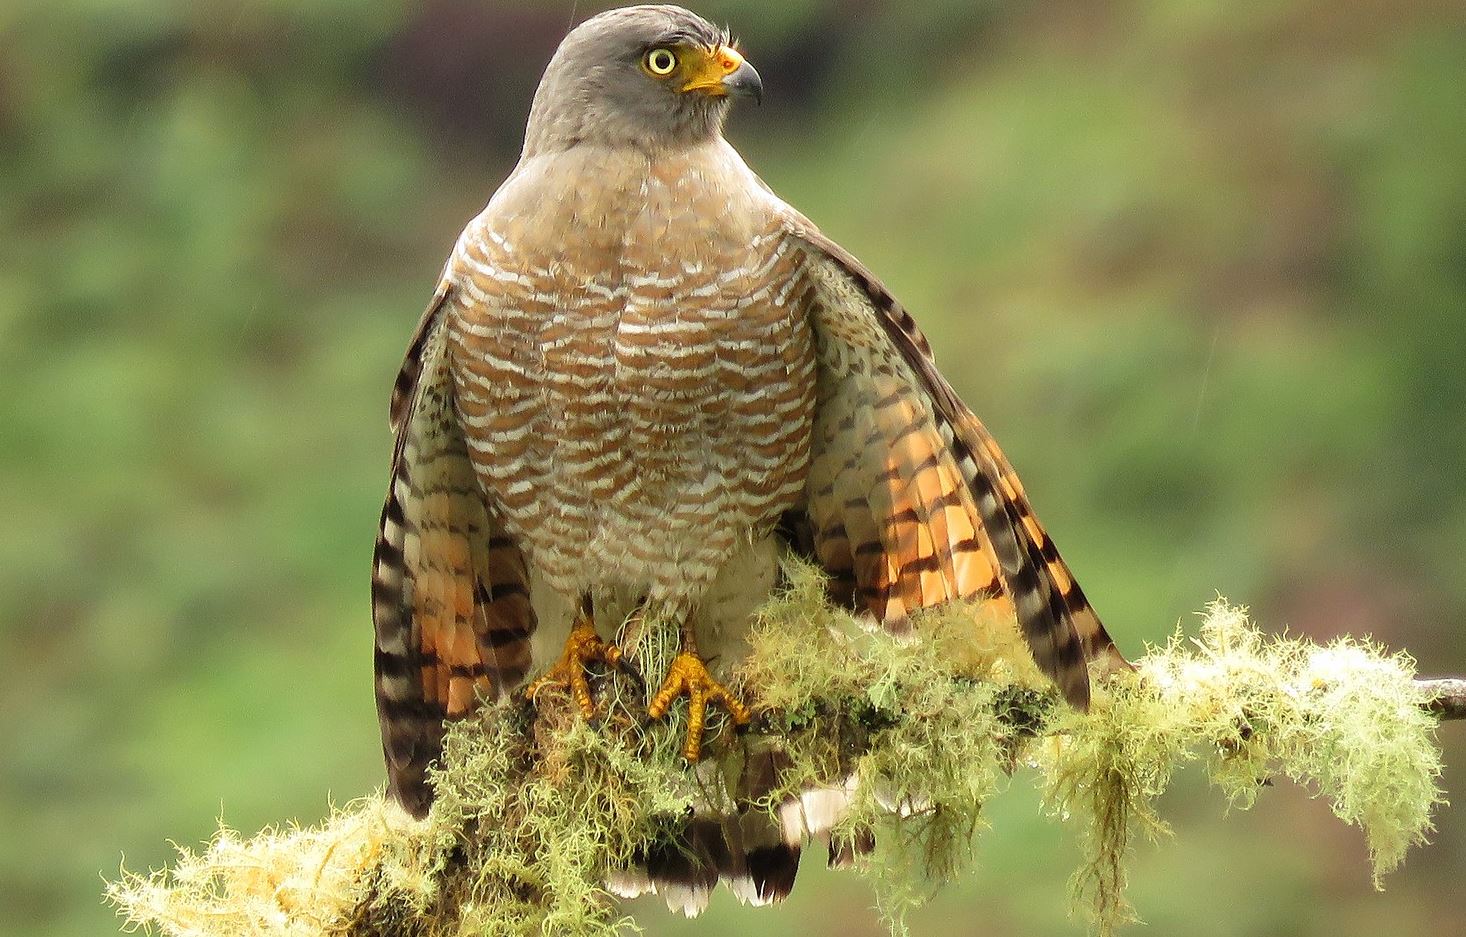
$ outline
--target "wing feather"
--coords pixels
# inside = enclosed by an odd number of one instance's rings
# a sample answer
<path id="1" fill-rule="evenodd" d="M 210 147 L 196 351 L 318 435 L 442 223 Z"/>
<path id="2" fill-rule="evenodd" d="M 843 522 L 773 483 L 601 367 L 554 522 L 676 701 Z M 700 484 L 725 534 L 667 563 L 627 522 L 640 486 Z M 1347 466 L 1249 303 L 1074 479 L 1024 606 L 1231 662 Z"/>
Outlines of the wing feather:
<path id="1" fill-rule="evenodd" d="M 446 352 L 446 313 L 453 296 L 445 287 L 435 296 L 416 331 L 393 392 L 390 420 L 396 431 L 390 483 L 375 550 L 373 585 L 376 692 L 390 794 L 417 817 L 425 814 L 433 798 L 426 773 L 440 753 L 445 720 L 462 718 L 519 683 L 530 666 L 530 637 L 537 623 L 528 592 L 528 572 L 521 552 L 489 508 L 475 476 L 456 411 Z"/>
<path id="2" fill-rule="evenodd" d="M 805 247 L 816 288 L 810 310 L 819 354 L 819 392 L 808 498 L 815 556 L 838 576 L 853 574 L 853 597 L 889 628 L 902 628 L 910 612 L 956 598 L 1005 597 L 1011 601 L 1033 655 L 1074 707 L 1087 708 L 1090 694 L 1087 661 L 1101 657 L 1111 666 L 1127 666 L 1030 506 L 1018 476 L 989 433 L 936 369 L 929 344 L 910 315 L 866 267 L 800 216 L 793 216 L 787 230 Z"/>

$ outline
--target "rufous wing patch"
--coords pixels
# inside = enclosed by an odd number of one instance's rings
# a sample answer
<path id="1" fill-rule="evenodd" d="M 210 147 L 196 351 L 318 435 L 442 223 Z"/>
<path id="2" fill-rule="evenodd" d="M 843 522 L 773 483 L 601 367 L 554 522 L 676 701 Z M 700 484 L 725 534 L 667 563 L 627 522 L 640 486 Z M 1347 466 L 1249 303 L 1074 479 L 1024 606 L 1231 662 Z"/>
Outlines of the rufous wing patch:
<path id="1" fill-rule="evenodd" d="M 837 577 L 853 577 L 853 600 L 890 628 L 903 629 L 911 612 L 957 598 L 1007 597 L 1035 658 L 1076 708 L 1087 708 L 1089 697 L 1088 661 L 1098 658 L 1113 666 L 1127 666 L 1031 508 L 1018 477 L 992 437 L 937 371 L 927 342 L 909 314 L 862 264 L 791 210 L 788 232 L 806 246 L 816 288 L 808 311 L 817 337 L 819 391 L 807 501 L 816 558 Z"/>

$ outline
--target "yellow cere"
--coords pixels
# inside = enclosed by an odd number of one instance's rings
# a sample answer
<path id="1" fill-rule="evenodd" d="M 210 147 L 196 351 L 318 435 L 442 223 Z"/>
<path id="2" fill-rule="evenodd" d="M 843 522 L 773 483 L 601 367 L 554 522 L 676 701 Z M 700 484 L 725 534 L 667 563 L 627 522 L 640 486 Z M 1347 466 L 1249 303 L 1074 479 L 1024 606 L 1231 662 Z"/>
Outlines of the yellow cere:
<path id="1" fill-rule="evenodd" d="M 731 46 L 721 46 L 714 49 L 689 49 L 683 53 L 683 71 L 687 78 L 680 90 L 684 92 L 701 91 L 717 96 L 727 95 L 723 80 L 744 65 L 744 56 Z"/>

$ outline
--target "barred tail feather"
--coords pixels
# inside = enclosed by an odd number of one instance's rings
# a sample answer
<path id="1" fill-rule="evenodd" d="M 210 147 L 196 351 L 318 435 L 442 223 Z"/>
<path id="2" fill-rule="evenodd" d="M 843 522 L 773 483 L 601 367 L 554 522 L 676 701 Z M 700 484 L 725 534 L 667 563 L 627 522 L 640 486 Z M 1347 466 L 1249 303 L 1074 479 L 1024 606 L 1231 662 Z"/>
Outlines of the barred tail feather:
<path id="1" fill-rule="evenodd" d="M 613 871 L 606 879 L 607 890 L 620 897 L 633 898 L 652 893 L 662 898 L 670 909 L 692 918 L 705 910 L 717 885 L 722 884 L 742 903 L 760 907 L 784 900 L 792 892 L 804 846 L 814 841 L 826 845 L 831 867 L 846 867 L 874 848 L 874 838 L 867 834 L 836 840 L 832 830 L 847 814 L 853 793 L 853 780 L 838 788 L 813 788 L 785 801 L 770 813 L 759 805 L 778 784 L 788 759 L 776 748 L 750 751 L 732 803 L 704 805 L 678 835 L 647 850 L 628 867 Z"/>

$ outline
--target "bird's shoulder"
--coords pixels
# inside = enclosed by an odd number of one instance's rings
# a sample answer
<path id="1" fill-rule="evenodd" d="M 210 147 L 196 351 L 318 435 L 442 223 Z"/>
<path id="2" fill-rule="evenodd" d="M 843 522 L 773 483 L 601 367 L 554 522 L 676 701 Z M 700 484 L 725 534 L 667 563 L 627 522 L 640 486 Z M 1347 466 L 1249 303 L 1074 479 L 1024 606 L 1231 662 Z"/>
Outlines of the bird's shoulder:
<path id="1" fill-rule="evenodd" d="M 791 233 L 817 230 L 809 220 L 775 194 L 726 141 L 652 159 L 643 154 L 587 147 L 525 159 L 514 169 L 484 209 L 464 227 L 444 272 L 447 282 L 460 284 L 459 300 L 472 300 L 474 294 L 510 292 L 538 274 L 568 281 L 606 276 L 627 266 L 649 269 L 661 265 L 674 269 L 685 260 L 743 262 L 748 250 L 765 250 Z"/>

